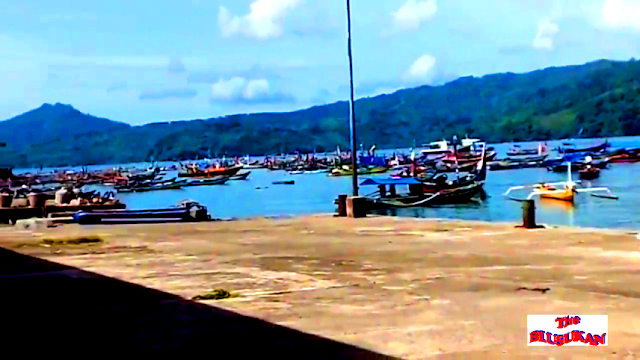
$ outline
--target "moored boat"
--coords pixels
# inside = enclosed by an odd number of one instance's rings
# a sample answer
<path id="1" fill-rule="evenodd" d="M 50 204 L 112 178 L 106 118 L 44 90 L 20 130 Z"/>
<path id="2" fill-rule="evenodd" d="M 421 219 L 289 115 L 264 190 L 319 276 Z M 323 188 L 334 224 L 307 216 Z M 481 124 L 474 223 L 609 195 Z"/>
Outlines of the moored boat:
<path id="1" fill-rule="evenodd" d="M 175 183 L 163 184 L 158 184 L 146 186 L 137 186 L 117 189 L 118 194 L 119 193 L 142 192 L 156 191 L 161 190 L 167 190 L 180 189 L 184 186 L 186 182 L 173 182 Z"/>
<path id="2" fill-rule="evenodd" d="M 595 146 L 583 148 L 561 147 L 557 149 L 559 153 L 563 154 L 580 153 L 593 153 L 603 151 L 607 149 L 610 145 L 610 144 L 607 139 L 605 142 L 601 144 Z"/>
<path id="3" fill-rule="evenodd" d="M 243 173 L 234 175 L 229 177 L 229 180 L 246 180 L 248 176 L 249 176 L 251 172 L 250 171 Z"/>
<path id="4" fill-rule="evenodd" d="M 358 175 L 364 175 L 381 174 L 389 171 L 389 167 L 376 167 L 368 168 L 358 167 L 357 171 Z M 351 167 L 346 168 L 341 169 L 335 168 L 330 171 L 329 176 L 346 176 L 353 175 L 353 171 Z"/>
<path id="5" fill-rule="evenodd" d="M 173 208 L 140 210 L 111 210 L 84 212 L 80 211 L 73 215 L 74 220 L 80 224 L 130 223 L 145 222 L 160 222 L 183 221 L 205 221 L 210 219 L 207 208 L 195 202 L 186 201 Z"/>
<path id="6" fill-rule="evenodd" d="M 225 184 L 229 179 L 230 181 L 230 177 L 215 177 L 217 178 L 205 179 L 194 179 L 187 182 L 182 186 L 189 187 L 198 186 L 217 185 L 221 185 Z"/>
<path id="7" fill-rule="evenodd" d="M 588 165 L 583 168 L 579 170 L 579 175 L 581 179 L 590 180 L 598 178 L 600 174 L 600 170 L 596 167 L 589 165 Z"/>
<path id="8" fill-rule="evenodd" d="M 214 167 L 208 168 L 204 170 L 200 170 L 194 167 L 187 167 L 187 170 L 179 173 L 178 176 L 181 177 L 203 177 L 226 176 L 232 176 L 237 174 L 244 166 L 234 166 L 232 167 Z"/>
<path id="9" fill-rule="evenodd" d="M 576 194 L 582 192 L 604 192 L 603 195 L 591 193 L 592 196 L 614 199 L 618 199 L 608 188 L 604 187 L 586 188 L 578 188 L 578 184 L 572 180 L 571 171 L 571 163 L 566 164 L 568 168 L 567 171 L 568 180 L 563 182 L 547 183 L 541 183 L 532 185 L 516 186 L 510 188 L 503 194 L 513 200 L 519 201 L 528 200 L 536 196 L 541 198 L 557 200 L 569 202 L 573 202 Z M 519 190 L 522 189 L 532 189 L 532 190 L 525 200 L 511 197 L 508 195 L 514 190 Z"/>
<path id="10" fill-rule="evenodd" d="M 428 186 L 414 178 L 400 178 L 378 179 L 370 178 L 361 183 L 362 186 L 367 185 L 377 185 L 379 189 L 377 192 L 366 197 L 367 205 L 367 210 L 373 210 L 393 208 L 428 206 L 436 205 L 465 203 L 470 201 L 482 192 L 483 181 L 473 181 L 461 186 L 436 188 Z M 408 192 L 399 194 L 396 187 L 404 185 L 409 187 Z"/>
<path id="11" fill-rule="evenodd" d="M 609 157 L 608 156 L 608 161 L 612 163 L 633 163 L 640 162 L 640 153 L 631 154 L 629 153 L 622 153 L 624 154 L 613 155 Z"/>

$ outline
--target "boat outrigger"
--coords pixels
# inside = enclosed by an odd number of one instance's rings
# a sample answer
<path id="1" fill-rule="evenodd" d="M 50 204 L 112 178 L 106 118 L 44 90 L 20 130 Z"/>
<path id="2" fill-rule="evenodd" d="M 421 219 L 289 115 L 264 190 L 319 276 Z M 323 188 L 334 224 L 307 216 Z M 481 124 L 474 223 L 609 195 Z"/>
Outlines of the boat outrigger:
<path id="1" fill-rule="evenodd" d="M 540 198 L 551 199 L 569 202 L 573 202 L 577 193 L 584 192 L 590 192 L 592 196 L 613 199 L 618 199 L 607 187 L 585 188 L 578 188 L 580 181 L 575 182 L 572 180 L 571 167 L 571 163 L 567 163 L 567 168 L 568 180 L 563 182 L 547 183 L 542 183 L 525 186 L 515 186 L 508 189 L 504 194 L 512 200 L 519 201 L 529 200 L 538 195 Z M 512 190 L 518 190 L 520 189 L 533 189 L 526 199 L 522 199 L 514 198 L 509 195 Z M 605 194 L 595 194 L 591 192 L 602 192 Z"/>

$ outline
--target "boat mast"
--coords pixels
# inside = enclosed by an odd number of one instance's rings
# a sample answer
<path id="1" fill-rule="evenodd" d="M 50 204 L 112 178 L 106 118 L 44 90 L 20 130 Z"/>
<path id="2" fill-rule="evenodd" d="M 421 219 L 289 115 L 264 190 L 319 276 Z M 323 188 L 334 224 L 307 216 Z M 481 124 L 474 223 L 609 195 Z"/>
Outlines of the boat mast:
<path id="1" fill-rule="evenodd" d="M 457 146 L 458 140 L 456 135 L 454 135 L 453 138 L 453 144 L 455 160 L 455 168 L 456 178 L 458 181 L 459 177 L 459 166 L 458 159 Z"/>
<path id="2" fill-rule="evenodd" d="M 349 61 L 350 79 L 350 128 L 352 168 L 352 182 L 353 196 L 358 196 L 358 186 L 357 175 L 358 169 L 357 158 L 356 133 L 355 118 L 354 95 L 353 72 L 351 40 L 351 32 L 350 9 L 350 1 L 346 0 L 347 12 L 348 57 Z"/>

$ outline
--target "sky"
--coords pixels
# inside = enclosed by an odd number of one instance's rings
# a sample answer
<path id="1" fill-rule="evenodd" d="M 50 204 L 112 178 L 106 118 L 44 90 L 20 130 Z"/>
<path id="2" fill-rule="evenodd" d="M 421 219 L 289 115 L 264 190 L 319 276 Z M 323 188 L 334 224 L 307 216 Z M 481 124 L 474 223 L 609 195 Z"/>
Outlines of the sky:
<path id="1" fill-rule="evenodd" d="M 0 119 L 7 119 L 46 103 L 70 104 L 85 113 L 138 125 L 151 122 L 207 118 L 239 113 L 289 111 L 349 99 L 349 76 L 346 29 L 346 0 L 109 0 L 0 0 L 0 115 Z M 462 76 L 475 76 L 503 72 L 525 72 L 547 67 L 581 64 L 599 59 L 630 60 L 640 53 L 640 0 L 351 0 L 352 45 L 356 99 L 422 85 L 439 85 Z"/>

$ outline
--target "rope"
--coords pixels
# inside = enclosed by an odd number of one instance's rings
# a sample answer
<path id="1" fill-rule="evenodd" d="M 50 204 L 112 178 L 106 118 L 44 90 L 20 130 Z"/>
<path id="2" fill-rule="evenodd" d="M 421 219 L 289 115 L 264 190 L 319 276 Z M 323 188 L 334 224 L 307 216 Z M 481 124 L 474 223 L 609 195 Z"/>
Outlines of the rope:
<path id="1" fill-rule="evenodd" d="M 440 191 L 434 194 L 427 198 L 420 200 L 416 202 L 407 204 L 396 200 L 383 200 L 381 199 L 377 201 L 381 203 L 398 207 L 408 207 L 419 206 L 423 204 L 427 203 L 435 198 L 440 195 L 447 192 L 447 190 L 443 190 L 445 191 Z M 451 192 L 456 192 L 456 191 L 472 189 L 477 186 L 482 186 L 483 182 L 479 182 L 467 186 L 455 189 L 451 189 Z"/>

